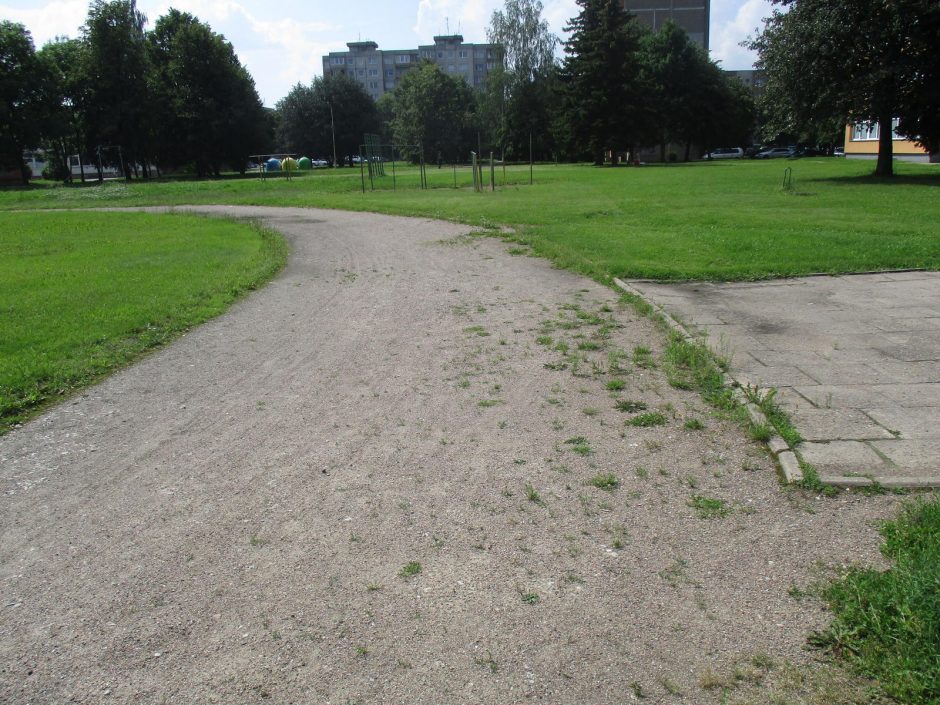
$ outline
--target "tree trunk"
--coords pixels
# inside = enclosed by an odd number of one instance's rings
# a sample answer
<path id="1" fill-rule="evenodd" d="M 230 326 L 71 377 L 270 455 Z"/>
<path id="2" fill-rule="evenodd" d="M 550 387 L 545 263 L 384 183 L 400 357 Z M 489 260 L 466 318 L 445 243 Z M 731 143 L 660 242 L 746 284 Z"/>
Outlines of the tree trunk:
<path id="1" fill-rule="evenodd" d="M 692 141 L 691 139 L 688 139 L 686 143 L 685 148 L 684 162 L 689 162 L 690 160 Z"/>
<path id="2" fill-rule="evenodd" d="M 892 118 L 889 112 L 887 116 L 882 115 L 879 120 L 879 149 L 876 168 L 874 174 L 876 177 L 893 177 L 893 161 Z"/>

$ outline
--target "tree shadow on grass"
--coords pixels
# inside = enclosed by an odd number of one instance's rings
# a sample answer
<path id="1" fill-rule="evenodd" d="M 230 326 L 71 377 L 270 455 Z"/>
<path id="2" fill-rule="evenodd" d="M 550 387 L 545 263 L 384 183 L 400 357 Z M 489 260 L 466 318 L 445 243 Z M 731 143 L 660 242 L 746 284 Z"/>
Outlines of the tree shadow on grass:
<path id="1" fill-rule="evenodd" d="M 852 176 L 842 176 L 807 178 L 806 181 L 849 186 L 909 186 L 940 187 L 940 167 L 934 173 L 912 174 L 902 174 L 891 177 L 877 177 L 869 174 Z"/>

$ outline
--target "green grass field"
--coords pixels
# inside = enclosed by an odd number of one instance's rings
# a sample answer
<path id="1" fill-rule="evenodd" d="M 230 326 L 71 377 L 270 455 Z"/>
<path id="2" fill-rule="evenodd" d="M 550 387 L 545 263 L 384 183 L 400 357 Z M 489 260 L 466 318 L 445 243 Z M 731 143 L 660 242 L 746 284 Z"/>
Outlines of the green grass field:
<path id="1" fill-rule="evenodd" d="M 0 434 L 49 402 L 83 386 L 224 310 L 238 296 L 271 277 L 285 261 L 286 245 L 281 237 L 246 224 L 193 216 L 114 213 L 66 213 L 42 212 L 0 214 Z"/>
<path id="2" fill-rule="evenodd" d="M 886 523 L 881 529 L 885 540 L 881 552 L 894 564 L 887 572 L 858 567 L 826 588 L 823 595 L 836 615 L 834 621 L 815 641 L 845 657 L 863 674 L 878 680 L 886 692 L 900 703 L 928 705 L 940 702 L 940 495 L 916 501 L 907 505 L 897 520 Z"/>
<path id="3" fill-rule="evenodd" d="M 730 280 L 903 268 L 940 268 L 940 166 L 897 164 L 898 178 L 890 182 L 870 179 L 871 163 L 837 158 L 703 163 L 635 168 L 598 168 L 573 165 L 536 165 L 534 186 L 528 186 L 528 167 L 509 167 L 505 185 L 493 193 L 473 193 L 468 169 L 458 170 L 456 190 L 453 170 L 428 168 L 431 190 L 418 190 L 415 169 L 397 169 L 397 191 L 391 191 L 391 175 L 381 180 L 382 190 L 361 194 L 359 169 L 323 170 L 287 182 L 282 176 L 262 182 L 255 178 L 208 181 L 118 182 L 82 187 L 45 186 L 0 192 L 0 209 L 193 204 L 210 203 L 326 207 L 434 217 L 479 225 L 511 225 L 535 253 L 603 281 L 613 276 L 671 279 L 711 279 Z M 786 167 L 793 168 L 794 190 L 781 188 Z M 497 169 L 497 182 L 503 183 L 503 170 Z"/>

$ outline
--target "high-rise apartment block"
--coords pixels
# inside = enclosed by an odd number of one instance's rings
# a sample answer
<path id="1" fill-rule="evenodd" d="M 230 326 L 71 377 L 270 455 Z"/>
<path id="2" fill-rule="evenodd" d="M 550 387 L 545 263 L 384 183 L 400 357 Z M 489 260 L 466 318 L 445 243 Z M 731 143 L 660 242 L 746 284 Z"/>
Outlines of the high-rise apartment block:
<path id="1" fill-rule="evenodd" d="M 481 88 L 488 73 L 496 67 L 499 60 L 498 45 L 465 43 L 461 35 L 434 36 L 434 44 L 421 46 L 416 49 L 394 50 L 379 50 L 376 41 L 347 42 L 348 52 L 332 52 L 323 58 L 323 76 L 337 73 L 349 75 L 357 79 L 374 99 L 395 89 L 405 73 L 423 60 L 431 60 L 449 75 L 462 77 L 471 87 Z"/>
<path id="2" fill-rule="evenodd" d="M 657 32 L 667 20 L 672 20 L 686 31 L 691 40 L 708 51 L 710 0 L 624 0 L 624 9 L 637 16 L 640 22 Z"/>

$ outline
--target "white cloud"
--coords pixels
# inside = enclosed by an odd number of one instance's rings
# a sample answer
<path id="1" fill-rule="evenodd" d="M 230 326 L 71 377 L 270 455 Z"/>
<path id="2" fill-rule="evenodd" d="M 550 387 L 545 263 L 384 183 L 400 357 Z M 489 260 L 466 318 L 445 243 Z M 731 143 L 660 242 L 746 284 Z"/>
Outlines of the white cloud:
<path id="1" fill-rule="evenodd" d="M 712 5 L 712 21 L 710 47 L 712 57 L 721 62 L 724 69 L 737 70 L 751 68 L 758 56 L 739 44 L 750 36 L 754 36 L 763 25 L 762 19 L 772 14 L 772 4 L 767 0 L 748 0 L 739 5 L 737 0 L 719 0 Z"/>
<path id="2" fill-rule="evenodd" d="M 86 19 L 88 6 L 87 0 L 55 0 L 37 8 L 22 8 L 0 5 L 0 18 L 23 24 L 31 33 L 37 48 L 58 36 L 77 37 L 79 29 Z"/>
<path id="3" fill-rule="evenodd" d="M 552 31 L 562 39 L 566 38 L 566 34 L 563 29 L 571 20 L 579 14 L 580 9 L 574 0 L 543 0 L 544 7 L 543 16 L 548 22 Z"/>

